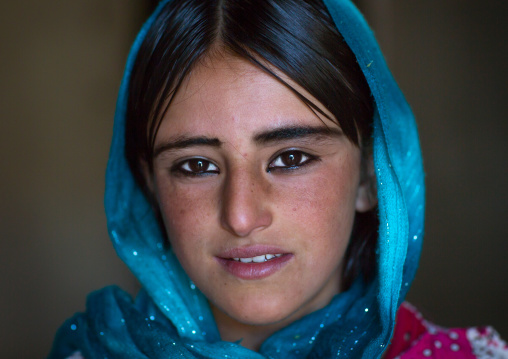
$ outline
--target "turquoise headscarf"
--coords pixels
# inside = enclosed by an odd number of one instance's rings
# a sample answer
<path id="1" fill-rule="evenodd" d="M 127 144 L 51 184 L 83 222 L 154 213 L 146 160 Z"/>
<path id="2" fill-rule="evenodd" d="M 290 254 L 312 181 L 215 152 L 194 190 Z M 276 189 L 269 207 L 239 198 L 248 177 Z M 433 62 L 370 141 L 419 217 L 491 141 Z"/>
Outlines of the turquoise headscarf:
<path id="1" fill-rule="evenodd" d="M 379 358 L 387 347 L 394 326 L 396 313 L 408 290 L 416 271 L 422 243 L 424 211 L 424 177 L 418 135 L 412 112 L 388 69 L 373 35 L 360 13 L 349 0 L 323 0 L 340 32 L 354 53 L 370 87 L 375 103 L 374 130 L 374 160 L 377 182 L 380 225 L 378 243 L 378 271 L 375 279 L 367 284 L 359 278 L 348 291 L 335 296 L 328 306 L 306 316 L 274 334 L 263 343 L 259 352 L 254 352 L 235 343 L 222 342 L 206 299 L 184 272 L 174 254 L 163 246 L 164 239 L 150 205 L 134 180 L 124 154 L 124 137 L 126 108 L 130 75 L 139 48 L 149 28 L 161 10 L 171 0 L 163 0 L 143 27 L 131 49 L 118 98 L 113 137 L 107 171 L 105 203 L 109 233 L 117 253 L 137 277 L 144 287 L 135 302 L 124 292 L 116 287 L 109 287 L 93 293 L 88 297 L 86 313 L 79 313 L 64 323 L 58 332 L 50 358 L 63 358 L 78 350 L 88 359 L 97 358 L 324 358 L 334 357 L 363 358 Z"/>

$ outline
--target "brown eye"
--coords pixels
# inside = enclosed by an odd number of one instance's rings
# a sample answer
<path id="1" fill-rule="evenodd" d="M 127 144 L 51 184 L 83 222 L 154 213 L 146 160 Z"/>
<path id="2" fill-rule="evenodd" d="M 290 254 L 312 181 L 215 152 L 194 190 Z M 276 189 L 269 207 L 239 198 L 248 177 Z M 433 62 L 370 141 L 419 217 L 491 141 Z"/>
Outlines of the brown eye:
<path id="1" fill-rule="evenodd" d="M 207 170 L 209 166 L 210 165 L 206 162 L 202 160 L 197 159 L 195 160 L 191 160 L 188 162 L 188 166 L 191 172 L 203 172 Z"/>
<path id="2" fill-rule="evenodd" d="M 200 175 L 206 174 L 219 173 L 218 167 L 209 161 L 199 158 L 191 159 L 185 161 L 179 165 L 179 170 L 185 174 Z"/>
<path id="3" fill-rule="evenodd" d="M 301 161 L 303 156 L 301 152 L 288 152 L 284 153 L 280 156 L 283 164 L 287 167 L 293 167 L 300 164 Z"/>
<path id="4" fill-rule="evenodd" d="M 272 161 L 268 167 L 268 171 L 280 169 L 283 170 L 283 169 L 292 170 L 297 169 L 311 162 L 317 158 L 301 151 L 291 150 L 283 153 L 278 156 Z"/>

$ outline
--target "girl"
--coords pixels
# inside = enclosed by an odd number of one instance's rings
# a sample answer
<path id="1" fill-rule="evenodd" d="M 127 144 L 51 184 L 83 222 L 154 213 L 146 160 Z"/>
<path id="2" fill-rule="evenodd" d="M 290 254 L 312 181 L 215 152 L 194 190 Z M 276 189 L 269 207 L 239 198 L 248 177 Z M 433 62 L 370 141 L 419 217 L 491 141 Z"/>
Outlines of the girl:
<path id="1" fill-rule="evenodd" d="M 412 308 L 402 303 L 416 271 L 423 233 L 424 195 L 423 172 L 417 132 L 411 112 L 387 68 L 372 35 L 358 11 L 348 0 L 216 0 L 175 0 L 162 2 L 140 32 L 131 52 L 119 96 L 106 183 L 106 208 L 109 232 L 117 252 L 144 286 L 135 302 L 119 288 L 106 288 L 89 296 L 86 313 L 74 316 L 59 329 L 51 357 L 126 357 L 251 358 L 406 357 L 471 357 L 486 349 L 505 355 L 505 346 L 490 329 L 441 330 L 422 320 Z"/>

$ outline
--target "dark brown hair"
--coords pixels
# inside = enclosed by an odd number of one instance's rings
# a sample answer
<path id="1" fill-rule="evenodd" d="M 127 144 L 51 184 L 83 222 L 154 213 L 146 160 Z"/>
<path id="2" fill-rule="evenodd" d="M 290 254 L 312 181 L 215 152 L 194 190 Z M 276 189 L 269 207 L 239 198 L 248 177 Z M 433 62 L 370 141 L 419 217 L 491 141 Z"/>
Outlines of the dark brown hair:
<path id="1" fill-rule="evenodd" d="M 316 105 L 293 88 L 268 67 L 266 63 L 282 72 L 307 91 L 330 111 L 349 140 L 362 147 L 363 159 L 372 156 L 372 134 L 373 102 L 368 85 L 354 55 L 336 28 L 322 0 L 174 0 L 166 4 L 149 29 L 139 51 L 131 76 L 126 121 L 126 156 L 136 181 L 150 198 L 143 172 L 143 164 L 151 170 L 155 138 L 162 118 L 183 81 L 197 63 L 212 51 L 220 50 L 246 59 L 273 76 L 287 87 L 314 111 L 328 117 Z M 376 259 L 375 250 L 377 237 L 378 219 L 376 210 L 365 213 L 357 213 L 350 243 L 344 259 L 343 289 L 347 289 L 361 272 L 368 280 L 376 269 Z"/>

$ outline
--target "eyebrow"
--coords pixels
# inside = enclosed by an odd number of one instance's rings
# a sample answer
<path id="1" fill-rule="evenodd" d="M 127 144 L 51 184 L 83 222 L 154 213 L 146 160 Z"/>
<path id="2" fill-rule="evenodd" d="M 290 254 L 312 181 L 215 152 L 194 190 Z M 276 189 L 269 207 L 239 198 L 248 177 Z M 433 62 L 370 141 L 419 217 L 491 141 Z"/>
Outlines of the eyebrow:
<path id="1" fill-rule="evenodd" d="M 288 140 L 312 137 L 339 137 L 343 135 L 343 132 L 339 129 L 322 126 L 292 126 L 290 127 L 286 127 L 265 131 L 258 134 L 254 137 L 255 142 L 259 144 L 266 144 Z"/>
<path id="2" fill-rule="evenodd" d="M 296 139 L 300 139 L 312 137 L 325 137 L 323 138 L 340 137 L 344 133 L 339 129 L 322 126 L 290 126 L 268 130 L 259 133 L 254 136 L 254 142 L 259 145 L 271 144 Z M 170 140 L 157 145 L 154 150 L 153 159 L 164 152 L 174 150 L 197 146 L 202 146 L 221 147 L 223 143 L 217 138 L 213 138 L 202 136 L 193 137 L 183 136 L 174 140 Z"/>
<path id="3" fill-rule="evenodd" d="M 154 148 L 153 159 L 159 155 L 163 152 L 195 146 L 204 146 L 221 147 L 222 143 L 218 138 L 210 138 L 202 136 L 196 137 L 190 137 L 184 136 L 175 140 L 164 142 Z"/>

